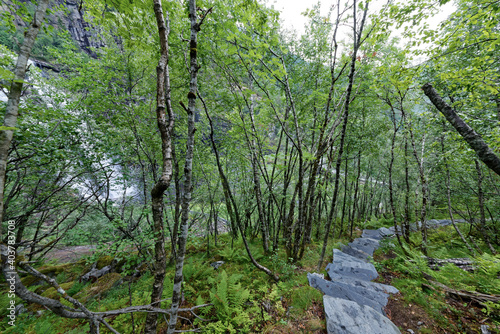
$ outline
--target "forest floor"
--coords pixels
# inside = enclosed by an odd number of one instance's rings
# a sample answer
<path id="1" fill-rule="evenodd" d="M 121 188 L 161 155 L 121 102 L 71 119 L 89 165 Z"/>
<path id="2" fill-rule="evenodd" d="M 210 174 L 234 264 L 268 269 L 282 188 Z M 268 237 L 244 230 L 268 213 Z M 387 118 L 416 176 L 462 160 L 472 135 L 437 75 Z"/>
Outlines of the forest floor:
<path id="1" fill-rule="evenodd" d="M 47 254 L 46 259 L 49 260 L 53 260 L 58 263 L 62 263 L 75 262 L 86 256 L 92 255 L 96 251 L 97 247 L 93 245 L 83 245 L 81 246 L 70 246 L 56 247 Z"/>
<path id="2" fill-rule="evenodd" d="M 227 272 L 227 277 L 237 277 L 243 288 L 249 290 L 254 307 L 245 307 L 240 310 L 248 315 L 248 333 L 304 333 L 322 334 L 327 333 L 321 292 L 308 286 L 306 273 L 315 271 L 321 248 L 321 242 L 314 242 L 306 252 L 304 259 L 295 265 L 285 262 L 283 249 L 279 255 L 264 256 L 258 237 L 251 242 L 252 251 L 260 263 L 267 266 L 280 275 L 282 282 L 275 284 L 261 272 L 255 269 L 248 260 L 240 240 L 232 242 L 228 234 L 221 235 L 217 246 L 211 245 L 209 253 L 204 238 L 191 238 L 188 246 L 185 267 L 185 307 L 190 307 L 200 302 L 210 300 L 210 291 L 215 292 L 220 288 L 222 271 Z M 384 247 L 375 252 L 374 263 L 380 275 L 378 282 L 395 286 L 401 291 L 390 298 L 386 310 L 387 316 L 400 328 L 402 333 L 443 334 L 482 334 L 481 325 L 488 325 L 490 333 L 500 333 L 495 327 L 499 322 L 500 315 L 489 312 L 483 306 L 450 298 L 437 288 L 427 292 L 423 287 L 426 282 L 420 273 L 431 269 L 411 265 L 415 260 L 405 258 L 395 246 Z M 40 267 L 57 278 L 69 293 L 93 308 L 113 309 L 128 306 L 130 302 L 136 305 L 147 303 L 152 278 L 145 269 L 140 277 L 127 276 L 125 272 L 113 272 L 92 283 L 80 283 L 78 278 L 89 270 L 91 258 L 104 265 L 113 258 L 106 253 L 91 255 L 99 250 L 94 246 L 65 246 L 53 250 L 48 256 L 49 262 Z M 27 305 L 27 312 L 20 316 L 18 329 L 10 329 L 5 333 L 86 333 L 89 324 L 57 317 L 35 305 Z M 480 271 L 471 274 L 449 266 L 437 272 L 428 271 L 441 283 L 454 288 L 469 287 L 473 291 L 487 288 L 494 293 L 498 294 L 500 280 L 485 276 Z M 457 257 L 459 245 L 449 246 L 454 237 L 449 229 L 429 231 L 430 241 L 448 240 L 435 248 L 441 251 L 444 257 Z M 53 299 L 58 293 L 48 286 L 31 281 L 25 276 L 24 283 L 33 285 L 30 289 Z M 125 315 L 112 319 L 113 325 L 120 329 L 120 333 L 131 333 L 129 318 Z M 168 267 L 164 297 L 169 295 L 173 269 Z M 330 241 L 328 249 L 338 248 L 350 240 L 345 238 Z M 219 315 L 214 308 L 201 315 L 216 321 Z M 210 266 L 210 262 L 225 260 L 225 265 L 215 272 Z M 136 324 L 143 324 L 143 315 L 135 315 Z M 185 323 L 178 329 L 193 329 L 193 324 Z M 447 250 L 452 249 L 456 253 L 444 254 L 440 246 Z M 356 228 L 353 238 L 359 237 L 362 231 Z M 324 262 L 323 267 L 332 259 L 331 254 Z M 164 329 L 160 325 L 159 334 Z M 4 300 L 0 296 L 0 305 Z M 130 257 L 135 255 L 127 252 Z M 202 295 L 203 300 L 197 300 Z"/>

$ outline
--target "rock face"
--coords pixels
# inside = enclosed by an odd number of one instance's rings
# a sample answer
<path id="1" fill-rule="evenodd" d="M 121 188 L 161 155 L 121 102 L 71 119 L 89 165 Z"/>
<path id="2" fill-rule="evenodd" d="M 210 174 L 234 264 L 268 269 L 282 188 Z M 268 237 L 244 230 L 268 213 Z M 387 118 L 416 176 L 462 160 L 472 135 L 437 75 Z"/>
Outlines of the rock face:
<path id="1" fill-rule="evenodd" d="M 64 3 L 67 13 L 59 13 L 48 17 L 50 21 L 57 20 L 62 23 L 71 35 L 73 40 L 80 46 L 80 48 L 90 55 L 94 57 L 96 56 L 94 52 L 91 48 L 96 48 L 101 47 L 105 44 L 97 37 L 96 31 L 89 23 L 84 20 L 82 7 L 80 1 L 70 0 L 58 0 L 55 2 L 59 5 Z M 53 24 L 57 24 L 57 22 L 50 22 Z"/>
<path id="2" fill-rule="evenodd" d="M 95 53 L 92 49 L 104 46 L 103 41 L 99 38 L 97 27 L 93 27 L 89 22 L 85 21 L 84 17 L 85 3 L 79 0 L 53 0 L 50 5 L 50 12 L 47 17 L 46 21 L 52 26 L 61 28 L 67 30 L 79 48 L 91 56 L 96 57 Z M 14 21 L 15 26 L 26 26 L 27 23 L 17 17 Z M 0 4 L 0 10 L 4 10 Z M 25 0 L 20 1 L 26 2 Z"/>

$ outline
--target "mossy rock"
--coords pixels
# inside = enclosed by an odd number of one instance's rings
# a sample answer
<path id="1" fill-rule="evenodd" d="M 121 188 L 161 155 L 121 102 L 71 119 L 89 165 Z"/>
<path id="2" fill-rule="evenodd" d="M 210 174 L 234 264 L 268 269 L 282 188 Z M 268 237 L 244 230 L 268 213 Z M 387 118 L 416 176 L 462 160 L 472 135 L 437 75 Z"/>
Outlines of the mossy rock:
<path id="1" fill-rule="evenodd" d="M 45 284 L 45 281 L 35 276 L 31 275 L 21 278 L 21 281 L 24 286 L 28 287 Z"/>
<path id="2" fill-rule="evenodd" d="M 118 273 L 109 273 L 97 279 L 97 282 L 93 283 L 78 293 L 75 297 L 78 297 L 79 301 L 82 298 L 84 302 L 88 301 L 92 297 L 101 295 L 105 293 L 111 289 L 115 284 L 115 283 L 121 279 L 121 275 Z"/>
<path id="3" fill-rule="evenodd" d="M 61 296 L 54 287 L 50 287 L 41 294 L 43 297 L 52 298 L 50 299 L 60 300 Z M 74 282 L 69 282 L 61 284 L 60 283 L 60 287 L 64 290 L 66 291 L 69 289 L 73 286 Z"/>
<path id="4" fill-rule="evenodd" d="M 96 263 L 96 268 L 100 270 L 106 266 L 111 265 L 114 259 L 112 256 L 106 255 L 99 258 Z"/>

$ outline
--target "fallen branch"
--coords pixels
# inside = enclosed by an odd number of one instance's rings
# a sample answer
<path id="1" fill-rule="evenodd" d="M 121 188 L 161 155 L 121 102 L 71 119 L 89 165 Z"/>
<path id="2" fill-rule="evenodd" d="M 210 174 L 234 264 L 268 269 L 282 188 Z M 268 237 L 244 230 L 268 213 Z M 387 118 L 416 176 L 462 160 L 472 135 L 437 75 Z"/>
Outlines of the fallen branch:
<path id="1" fill-rule="evenodd" d="M 458 267 L 464 270 L 469 272 L 473 272 L 476 268 L 474 265 L 474 263 L 471 259 L 467 258 L 456 258 L 442 259 L 438 259 L 427 257 L 428 264 L 431 269 L 436 270 L 445 265 L 449 263 L 453 264 Z"/>
<path id="2" fill-rule="evenodd" d="M 490 295 L 477 292 L 468 291 L 464 290 L 457 290 L 450 288 L 443 284 L 439 282 L 432 280 L 429 275 L 424 275 L 428 282 L 435 286 L 440 288 L 445 291 L 447 296 L 456 300 L 462 301 L 473 302 L 486 307 L 486 302 L 500 303 L 500 295 Z M 426 284 L 422 284 L 422 286 L 431 290 L 436 290 L 431 286 Z"/>
<path id="3" fill-rule="evenodd" d="M 105 318 L 122 314 L 138 312 L 170 314 L 170 310 L 167 310 L 155 307 L 151 304 L 145 305 L 132 306 L 125 308 L 100 312 L 94 312 L 86 308 L 82 303 L 68 295 L 64 289 L 63 290 L 56 280 L 41 273 L 29 265 L 29 261 L 21 261 L 16 264 L 30 274 L 45 281 L 57 291 L 64 299 L 73 304 L 74 308 L 66 306 L 58 300 L 41 296 L 29 290 L 23 285 L 15 267 L 15 261 L 10 259 L 16 258 L 14 249 L 2 244 L 0 246 L 1 261 L 0 266 L 1 270 L 11 289 L 15 294 L 26 302 L 38 304 L 50 310 L 61 317 L 77 319 L 86 319 L 90 321 L 91 329 L 91 333 L 99 333 L 99 325 L 102 324 L 109 329 L 112 333 L 121 334 L 111 327 Z M 178 312 L 189 312 L 201 320 L 206 321 L 193 312 L 200 308 L 213 305 L 214 304 L 204 304 L 186 308 L 179 308 Z"/>

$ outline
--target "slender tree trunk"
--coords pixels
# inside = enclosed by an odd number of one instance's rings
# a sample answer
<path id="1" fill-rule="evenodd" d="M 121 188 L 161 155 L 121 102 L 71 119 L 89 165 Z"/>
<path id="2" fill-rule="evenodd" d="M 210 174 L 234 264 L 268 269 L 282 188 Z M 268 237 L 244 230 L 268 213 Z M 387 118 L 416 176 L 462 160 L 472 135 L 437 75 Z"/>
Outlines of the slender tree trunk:
<path id="1" fill-rule="evenodd" d="M 220 160 L 218 149 L 215 142 L 214 135 L 214 129 L 212 120 L 208 112 L 205 102 L 199 94 L 199 96 L 203 105 L 210 127 L 210 140 L 216 159 L 217 167 L 223 188 L 223 191 L 227 210 L 233 222 L 232 225 L 239 229 L 241 235 L 248 255 L 255 267 L 264 272 L 276 281 L 278 281 L 279 277 L 266 267 L 259 264 L 252 255 L 244 232 L 237 205 L 230 188 L 228 180 L 223 170 Z"/>
<path id="2" fill-rule="evenodd" d="M 353 207 L 352 209 L 351 220 L 350 236 L 352 239 L 354 223 L 357 206 L 358 196 L 359 184 L 361 173 L 361 150 L 359 150 L 358 153 L 358 160 L 357 167 L 358 171 L 356 179 L 354 196 L 353 201 Z"/>
<path id="3" fill-rule="evenodd" d="M 188 107 L 186 108 L 182 104 L 187 113 L 188 129 L 184 170 L 184 186 L 182 200 L 182 207 L 180 229 L 180 233 L 178 239 L 178 245 L 173 288 L 172 300 L 169 324 L 167 334 L 174 334 L 178 316 L 178 311 L 181 301 L 183 274 L 183 269 L 188 232 L 189 209 L 192 193 L 192 170 L 194 150 L 195 129 L 195 119 L 196 97 L 198 90 L 197 76 L 200 67 L 197 62 L 198 33 L 202 22 L 198 22 L 197 17 L 197 13 L 196 0 L 189 0 L 189 18 L 191 22 L 191 33 L 189 46 L 190 50 L 190 81 L 188 97 Z M 211 9 L 204 13 L 204 18 Z"/>
<path id="4" fill-rule="evenodd" d="M 447 196 L 448 212 L 450 216 L 451 221 L 454 228 L 457 233 L 468 249 L 471 253 L 472 254 L 476 254 L 475 250 L 472 248 L 456 224 L 454 218 L 452 210 L 451 201 L 450 173 L 448 164 L 446 160 L 446 157 L 444 157 L 444 160 L 447 177 L 446 182 L 447 192 Z M 443 153 L 444 155 L 444 146 L 442 141 L 442 145 Z"/>
<path id="5" fill-rule="evenodd" d="M 424 165 L 424 148 L 422 148 L 422 156 L 423 157 L 419 158 L 417 150 L 414 136 L 412 126 L 407 118 L 402 105 L 402 100 L 401 103 L 401 109 L 403 117 L 407 123 L 407 128 L 409 132 L 412 146 L 413 152 L 414 157 L 417 163 L 419 173 L 421 189 L 422 193 L 422 205 L 420 211 L 421 228 L 422 242 L 421 248 L 424 254 L 428 253 L 427 252 L 427 239 L 426 212 L 427 208 L 428 196 L 428 189 L 427 180 L 425 176 Z M 424 140 L 422 145 L 425 145 L 425 136 Z M 416 216 L 418 217 L 418 213 Z"/>
<path id="6" fill-rule="evenodd" d="M 483 180 L 483 174 L 482 176 L 481 166 L 477 160 L 475 160 L 475 165 L 477 173 L 478 179 L 477 185 L 478 189 L 478 200 L 480 215 L 479 230 L 493 255 L 497 253 L 491 244 L 489 236 L 486 230 L 486 221 L 484 205 L 484 193 L 482 184 Z"/>
<path id="7" fill-rule="evenodd" d="M 174 118 L 171 104 L 170 91 L 170 82 L 168 66 L 169 57 L 168 48 L 169 18 L 165 20 L 160 0 L 154 0 L 153 4 L 159 35 L 161 53 L 157 68 L 157 84 L 156 115 L 158 128 L 160 132 L 162 147 L 162 172 L 160 177 L 151 191 L 153 220 L 153 228 L 155 248 L 154 281 L 151 296 L 151 304 L 155 307 L 160 307 L 160 303 L 165 275 L 166 262 L 164 238 L 163 214 L 164 208 L 164 193 L 169 187 L 172 177 L 173 172 L 172 161 L 172 150 L 171 135 L 174 124 Z M 147 314 L 144 332 L 146 334 L 152 334 L 156 333 L 157 321 L 157 314 L 153 312 Z"/>
<path id="8" fill-rule="evenodd" d="M 176 154 L 175 145 L 172 145 L 173 171 L 173 176 L 175 188 L 175 198 L 174 219 L 173 230 L 171 234 L 171 254 L 169 262 L 172 263 L 175 261 L 177 253 L 176 247 L 181 213 L 181 204 L 182 200 L 181 189 L 181 182 L 179 170 L 179 162 L 178 158 Z M 174 135 L 175 129 L 172 129 L 172 138 Z"/>
<path id="9" fill-rule="evenodd" d="M 405 183 L 406 187 L 405 198 L 405 211 L 403 227 L 403 235 L 406 242 L 409 243 L 410 241 L 410 188 L 409 175 L 408 152 L 408 141 L 405 135 Z"/>
<path id="10" fill-rule="evenodd" d="M 397 136 L 398 127 L 396 123 L 396 115 L 393 107 L 390 105 L 392 113 L 393 130 L 393 134 L 391 142 L 391 157 L 389 167 L 389 195 L 391 211 L 393 215 L 393 221 L 396 235 L 398 242 L 402 249 L 404 249 L 401 241 L 399 227 L 397 221 L 397 216 L 394 198 L 393 179 L 393 175 L 394 153 L 396 136 Z"/>
<path id="11" fill-rule="evenodd" d="M 353 32 L 354 44 L 351 62 L 348 85 L 345 99 L 344 112 L 344 121 L 342 127 L 336 166 L 336 174 L 334 192 L 332 199 L 331 211 L 328 218 L 322 250 L 318 264 L 318 270 L 320 270 L 324 259 L 332 222 L 334 218 L 333 216 L 338 193 L 340 168 L 342 160 L 342 156 L 349 114 L 349 106 L 351 102 L 351 96 L 354 79 L 357 53 L 361 42 L 361 38 L 368 9 L 368 4 L 364 4 L 363 17 L 358 31 L 356 16 L 357 6 L 356 0 L 353 1 Z"/>
<path id="12" fill-rule="evenodd" d="M 342 237 L 344 226 L 344 220 L 345 216 L 347 199 L 347 195 L 349 191 L 348 184 L 349 184 L 348 179 L 348 160 L 347 151 L 346 153 L 345 163 L 344 174 L 344 190 L 342 206 L 342 210 L 340 223 L 338 235 L 340 239 L 341 235 Z"/>
<path id="13" fill-rule="evenodd" d="M 28 60 L 37 36 L 45 17 L 48 8 L 49 0 L 40 0 L 35 13 L 33 19 L 25 33 L 23 43 L 20 48 L 14 73 L 14 78 L 11 83 L 10 89 L 8 95 L 8 99 L 3 122 L 3 130 L 0 130 L 0 241 L 2 238 L 1 222 L 3 221 L 4 209 L 4 193 L 6 177 L 6 173 L 9 149 L 13 138 L 14 132 L 17 122 L 20 101 L 27 68 Z"/>

